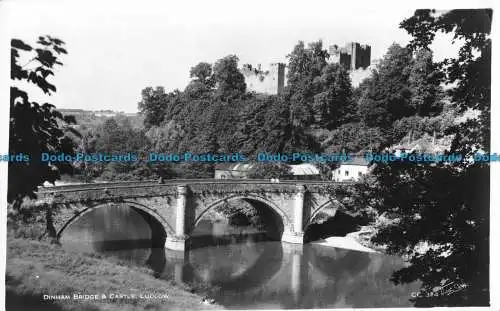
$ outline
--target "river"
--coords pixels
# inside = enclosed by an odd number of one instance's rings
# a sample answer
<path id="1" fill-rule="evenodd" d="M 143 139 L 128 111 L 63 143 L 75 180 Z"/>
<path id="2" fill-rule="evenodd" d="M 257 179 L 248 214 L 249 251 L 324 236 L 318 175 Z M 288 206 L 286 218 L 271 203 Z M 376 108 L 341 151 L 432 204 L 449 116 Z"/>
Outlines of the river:
<path id="1" fill-rule="evenodd" d="M 381 254 L 349 250 L 311 243 L 303 245 L 295 245 L 267 240 L 265 234 L 256 229 L 231 226 L 224 222 L 202 221 L 193 233 L 193 242 L 188 252 L 183 253 L 151 247 L 151 229 L 147 222 L 132 208 L 105 207 L 88 213 L 69 226 L 61 236 L 61 242 L 65 248 L 89 252 L 98 252 L 132 262 L 139 266 L 146 266 L 154 270 L 157 277 L 183 283 L 204 284 L 217 303 L 231 309 L 357 308 L 411 307 L 410 294 L 418 290 L 418 284 L 395 285 L 389 280 L 392 272 L 406 265 L 401 258 Z"/>

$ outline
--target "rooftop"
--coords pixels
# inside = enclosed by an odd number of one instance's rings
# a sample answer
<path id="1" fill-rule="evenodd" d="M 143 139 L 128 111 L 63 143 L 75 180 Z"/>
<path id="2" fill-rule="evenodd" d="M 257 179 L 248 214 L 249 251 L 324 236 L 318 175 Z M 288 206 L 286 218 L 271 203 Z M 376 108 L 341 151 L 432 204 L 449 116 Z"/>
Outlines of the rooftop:
<path id="1" fill-rule="evenodd" d="M 240 171 L 247 172 L 251 170 L 255 165 L 256 164 L 236 163 L 220 163 L 215 165 L 215 169 L 218 170 L 225 170 Z"/>
<path id="2" fill-rule="evenodd" d="M 311 164 L 306 163 L 302 163 L 304 164 L 290 165 L 292 172 L 293 175 L 319 175 L 320 173 L 317 167 Z"/>
<path id="3" fill-rule="evenodd" d="M 353 157 L 352 160 L 343 162 L 342 161 L 341 165 L 351 165 L 364 166 L 368 166 L 369 164 L 369 163 L 364 157 L 360 156 L 355 156 L 357 157 Z"/>

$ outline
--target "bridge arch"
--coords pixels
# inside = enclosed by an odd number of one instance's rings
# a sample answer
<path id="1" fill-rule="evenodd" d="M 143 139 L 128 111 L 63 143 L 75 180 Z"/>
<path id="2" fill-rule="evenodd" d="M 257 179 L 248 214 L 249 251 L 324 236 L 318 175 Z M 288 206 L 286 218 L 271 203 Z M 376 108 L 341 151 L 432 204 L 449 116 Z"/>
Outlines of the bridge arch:
<path id="1" fill-rule="evenodd" d="M 307 218 L 304 225 L 304 232 L 305 232 L 308 226 L 312 224 L 316 216 L 323 210 L 327 207 L 333 207 L 333 215 L 331 215 L 331 218 L 335 216 L 338 210 L 342 205 L 343 204 L 339 201 L 335 199 L 329 199 L 324 203 L 317 208 L 311 213 L 310 217 Z"/>
<path id="2" fill-rule="evenodd" d="M 225 202 L 232 200 L 242 200 L 252 204 L 252 201 L 261 203 L 272 212 L 281 223 L 283 229 L 290 227 L 291 223 L 290 217 L 286 214 L 284 210 L 280 208 L 277 204 L 267 198 L 259 195 L 249 194 L 234 194 L 217 200 L 211 203 L 202 210 L 197 216 L 194 221 L 193 230 L 205 215 L 211 210 L 219 206 Z"/>
<path id="3" fill-rule="evenodd" d="M 174 230 L 166 220 L 152 208 L 146 206 L 133 201 L 125 200 L 118 203 L 125 205 L 141 212 L 150 217 L 155 221 L 161 225 L 163 231 L 166 236 L 170 235 L 174 235 Z M 77 220 L 89 213 L 95 210 L 100 208 L 112 206 L 114 202 L 109 202 L 105 203 L 99 202 L 97 204 L 85 207 L 86 208 L 80 210 L 76 213 L 70 218 L 64 220 L 62 225 L 57 231 L 57 239 L 59 240 L 64 230 Z"/>

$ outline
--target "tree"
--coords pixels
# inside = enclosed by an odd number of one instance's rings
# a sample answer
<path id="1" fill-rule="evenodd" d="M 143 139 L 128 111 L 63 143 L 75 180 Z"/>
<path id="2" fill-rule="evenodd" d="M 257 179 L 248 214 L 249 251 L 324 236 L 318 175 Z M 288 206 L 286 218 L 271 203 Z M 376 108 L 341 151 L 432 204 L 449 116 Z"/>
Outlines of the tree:
<path id="1" fill-rule="evenodd" d="M 432 57 L 432 51 L 425 49 L 420 49 L 415 53 L 415 57 L 412 62 L 408 80 L 411 93 L 410 104 L 419 116 L 426 116 L 435 115 L 440 112 L 441 112 L 443 104 L 441 100 L 444 94 L 440 85 L 443 81 L 444 76 L 443 72 L 439 71 L 437 64 L 434 63 Z"/>
<path id="2" fill-rule="evenodd" d="M 82 176 L 85 182 L 90 182 L 101 173 L 102 170 L 98 168 L 103 165 L 100 163 L 97 164 L 93 163 L 89 163 L 86 161 L 79 161 L 74 163 L 74 166 L 79 172 Z M 77 153 L 87 154 L 91 154 L 96 152 L 97 146 L 96 147 L 97 140 L 93 132 L 88 130 L 82 134 L 80 141 L 77 147 Z"/>
<path id="3" fill-rule="evenodd" d="M 138 107 L 139 113 L 144 114 L 144 125 L 146 129 L 149 129 L 151 126 L 158 125 L 164 120 L 167 107 L 167 96 L 163 87 L 158 86 L 154 90 L 152 87 L 148 87 L 142 90 L 141 94 L 143 99 L 138 103 Z"/>
<path id="4" fill-rule="evenodd" d="M 195 66 L 191 68 L 190 73 L 190 77 L 194 79 L 194 81 L 196 81 L 205 84 L 210 84 L 212 79 L 212 68 L 211 64 L 205 62 L 201 62 Z"/>
<path id="5" fill-rule="evenodd" d="M 239 149 L 246 153 L 255 155 L 259 152 L 286 153 L 299 152 L 319 152 L 320 146 L 310 132 L 303 126 L 294 122 L 292 107 L 281 97 L 270 97 L 255 105 L 248 105 L 254 109 L 247 111 L 245 116 L 249 122 L 237 125 L 237 131 L 236 138 L 240 142 Z"/>
<path id="6" fill-rule="evenodd" d="M 267 96 L 263 98 L 253 98 L 248 100 L 241 108 L 238 115 L 241 120 L 245 120 L 245 122 L 236 122 L 234 132 L 232 136 L 233 146 L 233 150 L 238 150 L 244 154 L 251 155 L 260 149 L 263 150 L 264 146 L 269 138 L 268 130 L 265 126 L 267 115 L 269 115 L 271 110 L 276 108 L 275 104 L 279 101 L 276 96 Z"/>
<path id="7" fill-rule="evenodd" d="M 324 67 L 326 66 L 329 55 L 326 50 L 323 49 L 323 42 L 320 40 L 315 42 L 309 43 L 307 49 L 303 41 L 299 41 L 291 53 L 287 55 L 288 61 L 288 75 L 287 73 L 288 84 L 293 87 L 305 82 L 310 83 L 317 77 L 321 75 Z"/>
<path id="8" fill-rule="evenodd" d="M 95 152 L 111 155 L 116 154 L 124 154 L 131 153 L 139 155 L 147 155 L 151 150 L 150 143 L 145 133 L 142 129 L 134 129 L 128 119 L 124 119 L 119 122 L 114 118 L 108 118 L 96 128 L 95 148 Z M 136 161 L 110 162 L 103 162 L 93 163 L 94 168 L 100 172 L 102 178 L 110 180 L 117 179 L 140 179 L 158 175 L 154 172 L 163 169 L 157 165 L 153 169 L 152 165 L 145 161 L 141 158 Z"/>
<path id="9" fill-rule="evenodd" d="M 371 195 L 378 211 L 389 213 L 394 221 L 375 236 L 374 241 L 388 246 L 388 252 L 406 255 L 410 258 L 410 266 L 396 272 L 392 277 L 396 283 L 420 280 L 422 285 L 419 295 L 414 300 L 417 306 L 489 306 L 489 162 L 472 162 L 468 160 L 454 163 L 418 164 L 403 161 L 376 165 L 373 172 L 376 179 L 371 186 Z M 445 74 L 445 82 L 452 86 L 448 92 L 453 104 L 461 111 L 472 108 L 480 112 L 479 117 L 448 129 L 448 133 L 455 136 L 449 153 L 460 153 L 465 160 L 479 149 L 489 152 L 490 118 L 490 88 L 491 42 L 489 38 L 492 10 L 453 10 L 440 15 L 431 10 L 417 10 L 413 16 L 400 23 L 413 37 L 408 47 L 414 50 L 428 50 L 437 32 L 454 33 L 454 40 L 464 41 L 457 58 L 447 59 L 437 65 Z M 427 248 L 418 248 L 426 243 L 431 245 Z"/>
<path id="10" fill-rule="evenodd" d="M 264 179 L 277 178 L 281 178 L 292 174 L 291 167 L 285 163 L 260 162 L 254 165 L 251 169 L 248 174 L 249 178 L 257 178 Z"/>
<path id="11" fill-rule="evenodd" d="M 377 66 L 376 70 L 365 86 L 366 88 L 360 99 L 359 108 L 359 114 L 362 119 L 368 126 L 373 127 L 387 128 L 391 127 L 393 122 L 399 118 L 412 115 L 414 112 L 410 104 L 411 91 L 408 82 L 412 60 L 412 56 L 411 51 L 396 44 L 392 44 L 389 48 L 383 59 Z"/>
<path id="12" fill-rule="evenodd" d="M 482 10 L 453 10 L 440 16 L 433 10 L 417 10 L 413 17 L 407 19 L 400 24 L 414 37 L 409 46 L 414 49 L 428 49 L 437 32 L 447 33 L 454 32 L 454 40 L 462 40 L 466 42 L 460 47 L 458 57 L 446 59 L 438 65 L 446 74 L 446 83 L 450 85 L 457 85 L 448 92 L 453 102 L 462 112 L 468 109 L 475 109 L 481 113 L 479 118 L 463 124 L 453 131 L 457 134 L 457 144 L 461 139 L 474 138 L 474 143 L 470 145 L 461 142 L 454 146 L 469 154 L 477 147 L 489 152 L 490 140 L 491 77 L 491 40 L 489 36 L 491 29 L 492 9 Z"/>
<path id="13" fill-rule="evenodd" d="M 469 306 L 488 305 L 488 231 L 487 218 L 489 199 L 489 188 L 485 181 L 489 180 L 489 171 L 472 166 L 465 175 L 444 164 L 430 165 L 402 161 L 385 164 L 379 163 L 374 167 L 372 172 L 375 178 L 371 185 L 365 184 L 364 187 L 372 190 L 366 196 L 376 203 L 371 205 L 381 214 L 385 213 L 393 222 L 378 231 L 372 241 L 379 244 L 387 245 L 387 253 L 407 256 L 411 265 L 395 272 L 392 279 L 396 284 L 418 281 L 422 284 L 417 298 L 412 299 L 419 307 L 442 306 Z"/>
<path id="14" fill-rule="evenodd" d="M 320 90 L 313 98 L 313 110 L 315 114 L 315 126 L 322 128 L 332 129 L 337 127 L 354 119 L 357 108 L 355 103 L 352 99 L 352 88 L 350 78 L 348 73 L 343 67 L 338 64 L 328 64 L 323 68 L 321 76 L 319 76 Z"/>
<path id="15" fill-rule="evenodd" d="M 315 122 L 315 112 L 313 108 L 314 96 L 322 91 L 321 76 L 325 67 L 327 66 L 328 52 L 324 50 L 322 41 L 309 43 L 308 48 L 305 47 L 304 42 L 300 41 L 289 55 L 287 55 L 288 61 L 287 87 L 285 89 L 283 98 L 290 104 L 290 117 L 294 126 L 307 127 Z M 323 102 L 326 100 L 319 100 L 318 108 L 316 106 L 316 114 L 319 118 L 323 117 L 323 111 L 326 111 L 328 103 Z"/>
<path id="16" fill-rule="evenodd" d="M 409 118 L 422 117 L 436 116 L 442 111 L 444 100 L 444 92 L 441 85 L 445 76 L 440 70 L 438 64 L 434 63 L 432 57 L 432 51 L 424 49 L 419 49 L 413 52 L 410 48 L 393 44 L 377 67 L 373 72 L 371 77 L 367 79 L 359 86 L 354 95 L 358 103 L 358 116 L 367 126 L 381 129 L 387 138 L 385 147 L 400 142 L 401 136 L 390 132 L 394 130 L 399 133 L 404 130 L 395 126 L 400 120 Z M 411 135 L 417 129 L 410 127 L 403 135 Z"/>
<path id="17" fill-rule="evenodd" d="M 358 152 L 362 150 L 380 150 L 382 146 L 386 144 L 386 135 L 379 128 L 373 127 L 368 127 L 361 122 L 355 123 L 353 122 L 344 124 L 329 132 L 328 137 L 321 143 L 325 149 L 325 152 Z"/>
<path id="18" fill-rule="evenodd" d="M 22 153 L 29 156 L 29 162 L 9 162 L 8 193 L 8 202 L 13 204 L 15 208 L 19 207 L 25 196 L 34 197 L 38 186 L 47 181 L 53 183 L 64 173 L 70 174 L 74 171 L 70 162 L 41 162 L 41 153 L 64 153 L 73 156 L 75 146 L 71 139 L 65 134 L 69 131 L 76 135 L 80 135 L 69 126 L 75 123 L 74 117 L 66 116 L 55 110 L 55 106 L 48 103 L 40 104 L 34 101 L 30 101 L 28 93 L 17 86 L 11 86 L 10 91 L 10 131 L 9 150 L 12 155 Z M 40 88 L 45 94 L 50 95 L 56 92 L 56 87 L 48 80 L 49 76 L 53 76 L 55 68 L 62 65 L 58 57 L 67 53 L 64 47 L 65 43 L 61 40 L 47 35 L 39 37 L 35 48 L 18 39 L 11 39 L 11 80 L 23 80 Z M 30 59 L 26 64 L 20 64 L 22 57 Z"/>
<path id="19" fill-rule="evenodd" d="M 225 99 L 231 99 L 240 96 L 244 94 L 246 90 L 246 86 L 245 79 L 243 75 L 238 68 L 238 64 L 239 58 L 235 55 L 230 55 L 218 60 L 215 64 L 213 70 L 213 77 L 217 87 L 217 91 L 220 96 Z"/>
<path id="20" fill-rule="evenodd" d="M 191 68 L 190 72 L 190 76 L 192 80 L 185 89 L 185 94 L 186 92 L 192 99 L 209 98 L 214 95 L 213 94 L 215 83 L 214 77 L 212 73 L 212 65 L 205 62 L 201 62 L 195 66 Z"/>

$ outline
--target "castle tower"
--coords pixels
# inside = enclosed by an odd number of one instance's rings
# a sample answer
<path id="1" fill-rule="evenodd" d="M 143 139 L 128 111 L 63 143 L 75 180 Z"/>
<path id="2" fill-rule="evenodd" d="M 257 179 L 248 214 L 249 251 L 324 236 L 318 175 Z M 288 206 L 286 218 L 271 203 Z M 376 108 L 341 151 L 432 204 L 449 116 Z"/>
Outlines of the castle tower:
<path id="1" fill-rule="evenodd" d="M 358 54 L 359 49 L 359 45 L 358 43 L 350 42 L 352 43 L 348 43 L 348 48 L 350 52 L 351 58 L 350 70 L 354 70 L 357 69 L 359 53 Z"/>
<path id="2" fill-rule="evenodd" d="M 371 63 L 371 46 L 367 45 L 361 45 L 361 49 L 360 66 L 364 68 L 365 70 Z"/>
<path id="3" fill-rule="evenodd" d="M 273 87 L 276 91 L 276 94 L 280 94 L 283 90 L 285 85 L 285 67 L 286 67 L 284 63 L 272 63 L 270 66 L 270 71 L 272 80 Z"/>
<path id="4" fill-rule="evenodd" d="M 361 45 L 356 42 L 348 42 L 345 47 L 339 49 L 336 45 L 330 46 L 329 50 L 330 58 L 330 62 L 338 63 L 344 66 L 349 70 L 355 70 L 359 68 L 365 69 L 370 66 L 371 52 L 371 47 L 368 45 Z"/>

